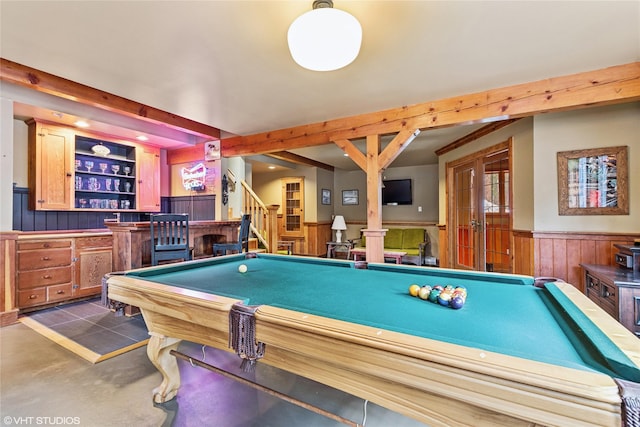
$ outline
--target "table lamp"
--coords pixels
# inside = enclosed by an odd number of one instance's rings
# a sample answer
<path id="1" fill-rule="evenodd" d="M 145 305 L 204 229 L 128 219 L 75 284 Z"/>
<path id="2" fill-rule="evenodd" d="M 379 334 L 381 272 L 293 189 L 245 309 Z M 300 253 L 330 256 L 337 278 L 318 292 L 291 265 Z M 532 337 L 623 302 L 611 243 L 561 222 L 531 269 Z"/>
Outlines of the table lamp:
<path id="1" fill-rule="evenodd" d="M 341 243 L 342 231 L 347 229 L 345 221 L 343 216 L 339 215 L 334 216 L 334 220 L 331 228 L 336 231 L 336 242 Z"/>

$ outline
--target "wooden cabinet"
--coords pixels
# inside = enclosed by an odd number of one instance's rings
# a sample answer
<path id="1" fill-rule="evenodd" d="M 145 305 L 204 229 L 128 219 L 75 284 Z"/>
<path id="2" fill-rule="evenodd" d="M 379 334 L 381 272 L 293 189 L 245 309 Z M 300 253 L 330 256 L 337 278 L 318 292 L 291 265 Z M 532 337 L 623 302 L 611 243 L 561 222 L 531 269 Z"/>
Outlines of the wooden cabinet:
<path id="1" fill-rule="evenodd" d="M 17 301 L 16 305 L 20 308 L 40 305 L 70 298 L 72 294 L 72 239 L 60 239 L 58 240 L 41 240 L 18 242 L 17 247 L 17 268 L 16 289 Z"/>
<path id="2" fill-rule="evenodd" d="M 138 153 L 138 196 L 138 210 L 154 212 L 160 211 L 160 154 L 159 149 L 155 149 L 150 147 L 139 147 L 137 151 Z"/>
<path id="3" fill-rule="evenodd" d="M 30 121 L 28 133 L 29 154 L 28 160 L 29 208 L 33 210 L 67 210 L 72 207 L 73 169 L 71 160 L 74 141 L 73 132 L 69 129 Z"/>
<path id="4" fill-rule="evenodd" d="M 160 153 L 159 149 L 125 141 L 117 141 L 65 127 L 29 120 L 29 208 L 33 210 L 94 210 L 125 211 L 130 210 L 156 212 L 160 210 Z"/>
<path id="5" fill-rule="evenodd" d="M 104 275 L 113 271 L 112 264 L 112 247 L 113 241 L 112 236 L 103 236 L 99 237 L 84 237 L 75 239 L 75 274 L 73 288 L 73 292 L 74 296 L 81 297 L 93 295 L 101 293 L 102 285 L 102 279 Z"/>
<path id="6" fill-rule="evenodd" d="M 640 277 L 635 277 L 633 271 L 612 266 L 581 264 L 584 274 L 585 293 L 594 302 L 633 333 L 640 338 Z"/>
<path id="7" fill-rule="evenodd" d="M 100 294 L 102 287 L 102 277 L 113 270 L 112 261 L 112 234 L 105 232 L 99 233 L 47 234 L 22 235 L 17 237 L 14 276 L 9 278 L 9 284 L 15 288 L 15 304 L 18 309 L 31 309 L 35 307 Z"/>
<path id="8" fill-rule="evenodd" d="M 300 177 L 293 177 L 291 178 L 285 178 L 281 179 L 282 187 L 283 215 L 283 229 L 280 236 L 297 237 L 304 237 L 304 178 Z"/>

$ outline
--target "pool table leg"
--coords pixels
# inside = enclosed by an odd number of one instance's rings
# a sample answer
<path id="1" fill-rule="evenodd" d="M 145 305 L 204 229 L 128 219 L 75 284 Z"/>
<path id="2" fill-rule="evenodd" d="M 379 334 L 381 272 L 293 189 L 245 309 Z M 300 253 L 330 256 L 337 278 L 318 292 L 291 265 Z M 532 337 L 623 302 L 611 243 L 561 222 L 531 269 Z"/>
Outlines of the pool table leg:
<path id="1" fill-rule="evenodd" d="M 147 354 L 150 360 L 163 376 L 163 380 L 161 384 L 153 390 L 153 399 L 155 403 L 163 403 L 173 399 L 176 395 L 180 386 L 180 374 L 176 358 L 170 354 L 171 350 L 176 350 L 181 341 L 180 339 L 172 338 L 156 333 L 150 332 L 151 337 L 147 346 Z"/>

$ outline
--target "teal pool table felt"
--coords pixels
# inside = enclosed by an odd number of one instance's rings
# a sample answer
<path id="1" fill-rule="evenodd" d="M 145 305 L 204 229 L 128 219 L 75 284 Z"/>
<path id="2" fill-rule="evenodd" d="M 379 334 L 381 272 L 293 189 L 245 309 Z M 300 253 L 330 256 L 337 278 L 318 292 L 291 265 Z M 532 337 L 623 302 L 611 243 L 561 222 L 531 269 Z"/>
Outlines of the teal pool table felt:
<path id="1" fill-rule="evenodd" d="M 601 372 L 636 382 L 640 382 L 640 373 L 633 363 L 609 341 L 605 335 L 552 284 L 542 288 L 534 287 L 532 277 L 416 267 L 370 264 L 368 269 L 356 269 L 353 262 L 310 258 L 262 255 L 246 259 L 244 255 L 215 258 L 202 262 L 177 264 L 163 268 L 137 271 L 129 274 L 154 282 L 238 299 L 249 305 L 267 305 L 446 342 L 572 368 Z M 412 284 L 464 286 L 469 291 L 464 307 L 457 310 L 410 296 L 407 289 Z M 247 265 L 248 270 L 245 274 L 238 271 L 239 264 Z"/>

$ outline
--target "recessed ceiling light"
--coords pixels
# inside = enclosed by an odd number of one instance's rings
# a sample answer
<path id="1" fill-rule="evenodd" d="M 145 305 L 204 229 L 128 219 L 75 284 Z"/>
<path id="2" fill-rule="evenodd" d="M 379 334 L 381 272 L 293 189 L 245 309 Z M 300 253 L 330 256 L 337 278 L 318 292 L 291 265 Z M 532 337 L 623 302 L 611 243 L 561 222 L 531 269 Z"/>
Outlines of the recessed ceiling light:
<path id="1" fill-rule="evenodd" d="M 136 137 L 137 140 L 142 141 L 147 141 L 148 139 L 149 138 L 143 135 L 140 135 Z"/>
<path id="2" fill-rule="evenodd" d="M 51 114 L 55 117 L 59 119 L 64 117 L 65 116 L 61 113 L 59 112 L 52 112 Z"/>
<path id="3" fill-rule="evenodd" d="M 343 156 L 345 157 L 349 157 L 349 154 L 348 153 L 344 153 Z"/>
<path id="4" fill-rule="evenodd" d="M 267 167 L 269 168 L 267 169 L 272 169 L 272 170 L 276 168 L 276 167 L 272 165 Z"/>
<path id="5" fill-rule="evenodd" d="M 87 122 L 80 120 L 78 122 L 77 120 L 74 124 L 78 127 L 84 128 L 89 127 L 89 124 Z"/>

